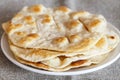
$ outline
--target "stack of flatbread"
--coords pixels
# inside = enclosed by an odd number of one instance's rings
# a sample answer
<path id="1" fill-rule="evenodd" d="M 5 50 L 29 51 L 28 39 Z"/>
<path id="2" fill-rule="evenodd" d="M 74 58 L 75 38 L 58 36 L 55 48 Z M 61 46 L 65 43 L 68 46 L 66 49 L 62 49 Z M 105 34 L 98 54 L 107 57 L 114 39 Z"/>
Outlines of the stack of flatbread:
<path id="1" fill-rule="evenodd" d="M 24 64 L 41 69 L 52 71 L 66 71 L 72 68 L 84 67 L 99 63 L 105 59 L 109 53 L 111 51 L 116 47 L 119 42 L 119 38 L 118 34 L 117 34 L 111 30 L 110 30 L 106 20 L 102 15 L 98 15 L 90 13 L 86 11 L 73 11 L 65 6 L 61 6 L 56 8 L 47 8 L 42 5 L 32 5 L 34 6 L 25 7 L 19 12 L 9 21 L 2 24 L 2 26 L 8 37 L 8 39 L 9 45 L 11 50 L 15 56 L 16 60 Z"/>

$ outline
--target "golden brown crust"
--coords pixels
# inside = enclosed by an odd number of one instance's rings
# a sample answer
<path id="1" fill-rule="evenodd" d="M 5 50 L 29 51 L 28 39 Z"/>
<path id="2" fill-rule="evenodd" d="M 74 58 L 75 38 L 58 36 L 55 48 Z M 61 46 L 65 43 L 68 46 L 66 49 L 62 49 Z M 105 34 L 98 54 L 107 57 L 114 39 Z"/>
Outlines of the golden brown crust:
<path id="1" fill-rule="evenodd" d="M 42 62 L 32 62 L 24 60 L 16 56 L 14 57 L 20 62 L 24 64 L 25 64 L 35 67 L 36 65 L 37 68 L 46 69 L 46 70 L 50 67 L 46 65 L 41 63 Z"/>
<path id="2" fill-rule="evenodd" d="M 73 21 L 66 22 L 65 25 L 67 28 L 71 30 L 72 29 L 76 27 L 79 27 L 77 26 L 81 23 L 77 20 L 71 20 Z"/>
<path id="3" fill-rule="evenodd" d="M 69 39 L 71 43 L 78 42 L 80 40 L 80 36 L 76 34 L 75 35 L 71 35 L 70 34 Z"/>
<path id="4" fill-rule="evenodd" d="M 90 22 L 89 26 L 90 28 L 94 27 L 98 27 L 96 26 L 98 25 L 102 22 L 98 19 L 93 20 L 92 22 Z"/>
<path id="5" fill-rule="evenodd" d="M 62 44 L 63 46 L 68 44 L 69 43 L 67 38 L 65 37 L 57 37 L 59 38 L 55 38 L 53 41 L 53 44 L 61 46 Z"/>
<path id="6" fill-rule="evenodd" d="M 42 16 L 41 14 L 42 22 L 40 23 L 45 24 L 50 23 L 52 21 L 51 16 L 47 14 L 43 14 Z"/>
<path id="7" fill-rule="evenodd" d="M 79 61 L 72 62 L 71 65 L 74 66 L 78 66 L 85 63 L 86 62 L 88 61 L 86 60 L 77 60 Z"/>
<path id="8" fill-rule="evenodd" d="M 33 17 L 31 16 L 25 16 L 24 19 L 25 22 L 29 23 L 33 21 Z"/>
<path id="9" fill-rule="evenodd" d="M 27 24 L 33 27 L 36 27 L 36 22 L 34 21 L 30 21 L 32 22 L 28 22 Z"/>
<path id="10" fill-rule="evenodd" d="M 20 44 L 24 44 L 32 41 L 38 38 L 40 36 L 38 34 L 34 33 L 35 34 L 30 34 L 22 38 L 19 42 Z"/>
<path id="11" fill-rule="evenodd" d="M 43 19 L 42 22 L 43 24 L 50 23 L 51 19 L 49 18 L 45 18 L 47 19 Z"/>
<path id="12" fill-rule="evenodd" d="M 43 6 L 41 5 L 32 5 L 34 6 L 30 6 L 28 9 L 32 12 L 36 13 L 40 13 L 42 10 Z"/>
<path id="13" fill-rule="evenodd" d="M 58 56 L 61 61 L 62 61 L 67 58 L 69 57 L 65 56 Z"/>
<path id="14" fill-rule="evenodd" d="M 104 37 L 102 38 L 97 42 L 96 46 L 100 48 L 104 47 L 102 46 L 105 45 L 105 41 L 106 42 Z"/>
<path id="15" fill-rule="evenodd" d="M 14 24 L 10 21 L 7 22 L 2 25 L 4 30 L 7 32 L 5 33 L 9 33 L 8 34 L 12 32 L 13 30 L 18 29 L 22 27 L 22 24 Z"/>
<path id="16" fill-rule="evenodd" d="M 25 32 L 15 32 L 15 34 L 17 34 L 19 36 L 26 36 L 28 34 Z"/>
<path id="17" fill-rule="evenodd" d="M 78 43 L 74 46 L 70 46 L 69 49 L 70 52 L 79 51 L 86 50 L 92 47 L 89 46 L 93 46 L 95 44 L 93 39 L 91 38 L 87 38 L 89 39 L 84 39 L 84 40 Z M 94 43 L 94 44 L 93 45 L 93 43 Z"/>
<path id="18" fill-rule="evenodd" d="M 23 20 L 25 21 L 25 23 L 29 25 L 34 27 L 35 25 L 36 27 L 36 23 L 33 17 L 29 15 L 30 16 L 25 16 Z"/>
<path id="19" fill-rule="evenodd" d="M 30 34 L 26 37 L 33 38 L 38 38 L 40 36 L 38 34 L 34 33 L 35 34 Z"/>
<path id="20" fill-rule="evenodd" d="M 70 9 L 65 6 L 61 6 L 57 8 L 56 9 L 56 10 L 64 12 L 69 12 Z"/>

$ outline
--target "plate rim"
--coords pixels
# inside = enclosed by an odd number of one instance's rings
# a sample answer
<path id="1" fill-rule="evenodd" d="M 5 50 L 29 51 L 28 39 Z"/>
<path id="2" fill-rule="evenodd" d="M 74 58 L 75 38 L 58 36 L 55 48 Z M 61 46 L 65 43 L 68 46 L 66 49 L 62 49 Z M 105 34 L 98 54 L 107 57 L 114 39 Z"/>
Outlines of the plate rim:
<path id="1" fill-rule="evenodd" d="M 5 45 L 3 45 L 3 42 L 5 38 L 5 34 L 6 36 L 5 31 L 2 35 L 1 40 L 1 50 L 2 50 L 4 55 L 5 55 L 7 59 L 19 67 L 24 69 L 30 71 L 37 73 L 49 75 L 65 76 L 77 75 L 84 74 L 96 71 L 104 68 L 110 65 L 116 61 L 116 59 L 117 61 L 120 56 L 120 52 L 119 52 L 115 54 L 119 54 L 116 56 L 110 61 L 100 66 L 95 67 L 90 69 L 80 71 L 70 72 L 55 72 L 47 71 L 43 70 L 28 66 L 19 62 L 14 58 L 13 58 L 8 55 L 10 53 L 6 53 L 5 49 L 4 48 Z M 118 30 L 116 27 L 109 23 L 109 26 L 110 24 L 112 28 L 116 31 L 117 31 L 118 34 L 119 32 L 118 36 L 120 37 L 120 33 L 119 28 Z M 120 41 L 119 44 L 120 46 Z"/>

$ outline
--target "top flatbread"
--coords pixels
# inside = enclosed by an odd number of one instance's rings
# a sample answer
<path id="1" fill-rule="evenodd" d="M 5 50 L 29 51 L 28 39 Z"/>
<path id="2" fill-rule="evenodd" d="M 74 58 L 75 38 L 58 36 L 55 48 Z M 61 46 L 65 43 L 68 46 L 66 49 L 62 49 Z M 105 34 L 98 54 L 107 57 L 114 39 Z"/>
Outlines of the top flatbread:
<path id="1" fill-rule="evenodd" d="M 8 35 L 9 38 L 14 45 L 25 48 L 36 48 L 53 50 L 60 51 L 68 52 L 81 51 L 86 50 L 92 47 L 100 40 L 103 35 L 106 28 L 106 21 L 104 17 L 100 15 L 95 15 L 85 11 L 75 12 L 63 6 L 56 8 L 53 9 L 47 8 L 42 5 L 33 5 L 35 6 L 25 7 L 18 13 L 9 21 L 5 23 L 2 24 L 3 28 Z"/>

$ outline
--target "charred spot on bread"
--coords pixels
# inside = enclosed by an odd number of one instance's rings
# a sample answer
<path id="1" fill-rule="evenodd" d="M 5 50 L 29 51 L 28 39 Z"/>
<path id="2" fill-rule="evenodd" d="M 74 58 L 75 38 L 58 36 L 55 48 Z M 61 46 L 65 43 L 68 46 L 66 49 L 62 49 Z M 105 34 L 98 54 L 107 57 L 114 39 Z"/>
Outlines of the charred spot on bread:
<path id="1" fill-rule="evenodd" d="M 110 39 L 115 39 L 115 37 L 113 36 L 109 36 Z"/>

